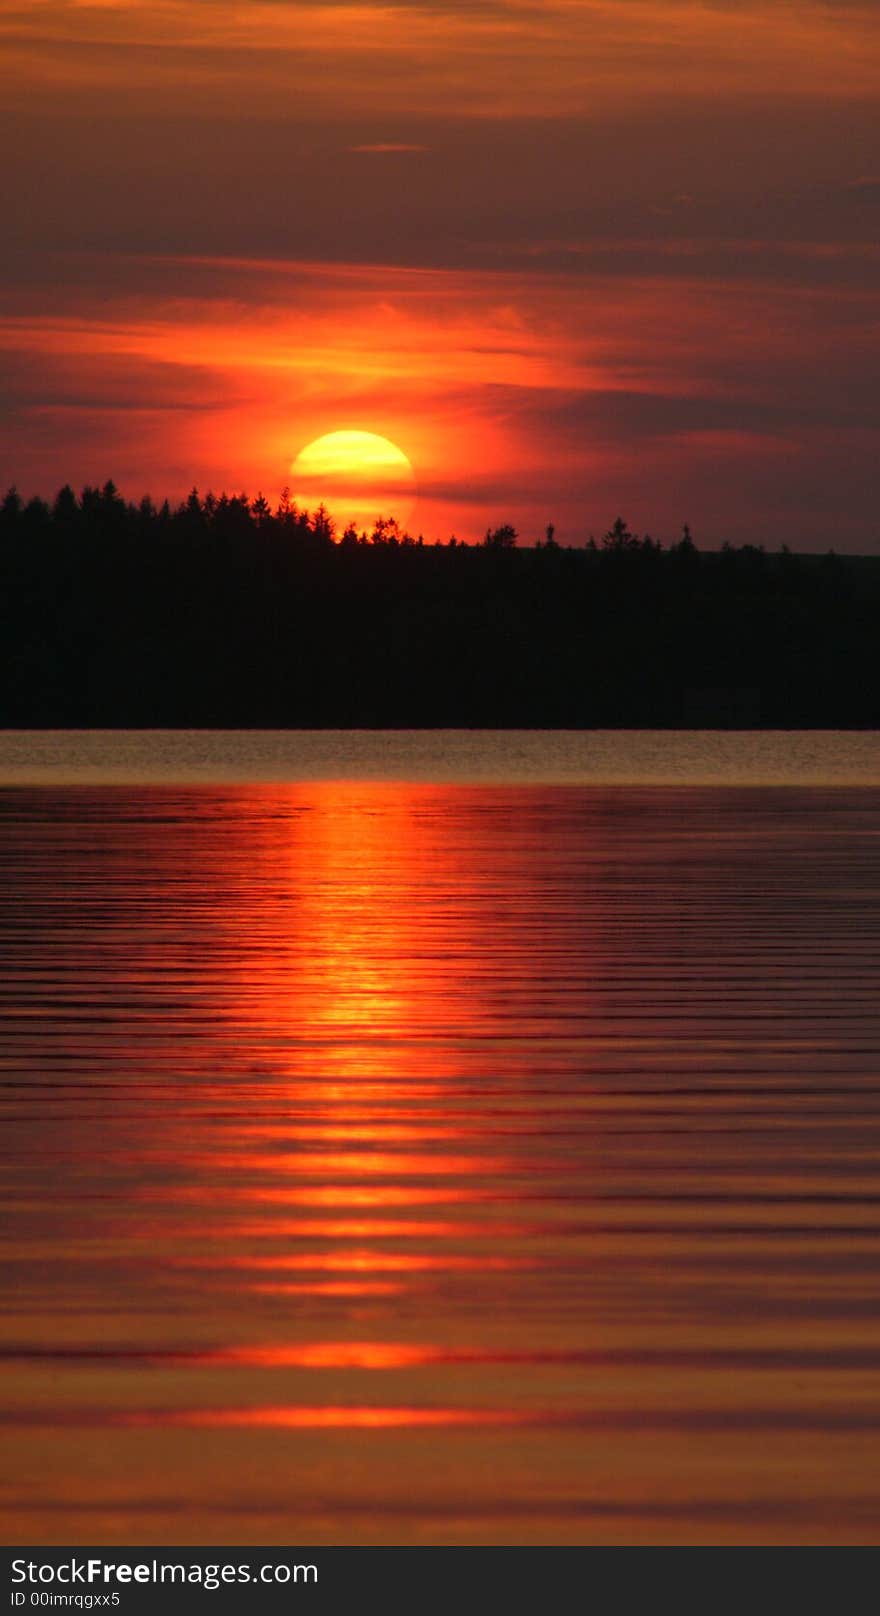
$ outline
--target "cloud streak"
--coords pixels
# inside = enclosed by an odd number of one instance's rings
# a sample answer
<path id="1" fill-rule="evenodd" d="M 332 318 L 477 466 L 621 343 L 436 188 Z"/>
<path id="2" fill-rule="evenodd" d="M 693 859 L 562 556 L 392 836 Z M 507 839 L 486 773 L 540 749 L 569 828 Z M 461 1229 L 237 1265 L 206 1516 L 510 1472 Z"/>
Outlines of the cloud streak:
<path id="1" fill-rule="evenodd" d="M 871 380 L 877 357 L 865 345 L 872 293 L 840 299 L 836 290 L 694 279 L 683 256 L 678 278 L 594 274 L 587 280 L 540 273 L 491 273 L 209 259 L 152 265 L 189 288 L 174 300 L 143 293 L 93 299 L 87 286 L 64 315 L 35 312 L 29 290 L 0 324 L 0 347 L 11 361 L 5 415 L 18 425 L 5 435 L 0 474 L 22 481 L 22 464 L 44 489 L 111 474 L 135 486 L 182 496 L 188 485 L 261 487 L 276 495 L 302 445 L 327 431 L 352 426 L 393 439 L 412 460 L 419 483 L 415 523 L 430 534 L 477 535 L 502 516 L 536 537 L 551 517 L 569 538 L 586 537 L 625 504 L 643 525 L 672 530 L 689 513 L 712 538 L 748 534 L 755 488 L 772 489 L 792 517 L 799 478 L 813 491 L 800 516 L 805 534 L 820 542 L 829 505 L 814 490 L 823 432 L 840 458 L 860 463 L 877 413 Z M 681 511 L 682 490 L 692 490 L 689 510 Z"/>
<path id="2" fill-rule="evenodd" d="M 731 95 L 778 100 L 870 96 L 876 90 L 880 48 L 872 9 L 856 5 L 840 9 L 816 2 L 769 5 L 748 0 L 736 7 L 685 0 L 550 0 L 544 5 L 468 5 L 284 4 L 255 0 L 245 8 L 232 0 L 149 0 L 86 5 L 34 0 L 32 6 L 0 5 L 0 35 L 22 99 L 42 86 L 55 95 L 101 89 L 134 98 L 165 89 L 198 104 L 204 92 L 226 91 L 236 108 L 274 105 L 289 116 L 337 102 L 359 112 L 388 114 L 436 112 L 471 118 L 583 115 L 614 105 L 621 96 L 660 103 Z"/>

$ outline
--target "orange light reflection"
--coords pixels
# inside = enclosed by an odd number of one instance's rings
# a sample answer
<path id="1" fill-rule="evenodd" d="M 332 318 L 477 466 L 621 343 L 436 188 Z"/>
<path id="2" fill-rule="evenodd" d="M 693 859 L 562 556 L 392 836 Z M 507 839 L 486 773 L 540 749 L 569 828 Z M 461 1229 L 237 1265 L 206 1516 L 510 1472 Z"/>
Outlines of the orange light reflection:
<path id="1" fill-rule="evenodd" d="M 443 1408 L 430 1407 L 310 1406 L 289 1406 L 230 1409 L 189 1409 L 121 1415 L 114 1423 L 129 1425 L 153 1425 L 157 1423 L 198 1427 L 222 1427 L 253 1426 L 304 1429 L 351 1428 L 362 1429 L 442 1426 L 505 1425 L 523 1423 L 524 1417 L 509 1409 Z"/>

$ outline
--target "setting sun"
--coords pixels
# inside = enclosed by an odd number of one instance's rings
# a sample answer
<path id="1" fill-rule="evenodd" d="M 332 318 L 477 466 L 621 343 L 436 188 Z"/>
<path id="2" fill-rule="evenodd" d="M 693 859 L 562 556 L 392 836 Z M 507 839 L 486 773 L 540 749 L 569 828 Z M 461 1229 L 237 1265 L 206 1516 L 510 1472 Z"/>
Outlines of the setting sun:
<path id="1" fill-rule="evenodd" d="M 402 523 L 408 519 L 412 509 L 415 480 L 412 466 L 406 454 L 390 440 L 380 435 L 358 430 L 338 430 L 319 437 L 301 450 L 291 466 L 294 497 L 299 505 L 311 509 L 323 501 L 341 528 L 351 524 L 361 528 L 381 514 L 395 517 Z"/>

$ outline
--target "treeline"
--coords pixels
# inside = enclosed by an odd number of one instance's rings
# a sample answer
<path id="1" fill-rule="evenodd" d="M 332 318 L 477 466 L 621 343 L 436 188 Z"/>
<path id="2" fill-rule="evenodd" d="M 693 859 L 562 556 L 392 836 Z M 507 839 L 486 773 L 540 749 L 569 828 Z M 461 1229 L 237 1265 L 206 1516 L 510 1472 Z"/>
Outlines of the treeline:
<path id="1" fill-rule="evenodd" d="M 875 726 L 880 720 L 880 563 L 871 558 L 796 555 L 752 545 L 701 553 L 686 530 L 672 547 L 632 533 L 620 518 L 600 541 L 564 549 L 549 526 L 540 545 L 520 548 L 511 525 L 495 527 L 480 544 L 429 543 L 381 517 L 368 532 L 338 531 L 325 508 L 304 513 L 285 494 L 274 510 L 263 497 L 192 495 L 181 506 L 127 503 L 110 482 L 101 489 L 62 490 L 52 505 L 9 493 L 0 506 L 0 726 L 614 726 Z"/>

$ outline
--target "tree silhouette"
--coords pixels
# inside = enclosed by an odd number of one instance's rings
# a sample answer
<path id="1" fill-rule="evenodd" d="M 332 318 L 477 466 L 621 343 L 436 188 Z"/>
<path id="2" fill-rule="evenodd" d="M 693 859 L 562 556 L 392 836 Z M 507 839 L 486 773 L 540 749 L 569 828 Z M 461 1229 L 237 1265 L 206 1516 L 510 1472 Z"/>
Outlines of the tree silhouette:
<path id="1" fill-rule="evenodd" d="M 496 528 L 487 530 L 484 540 L 484 547 L 491 549 L 511 549 L 516 546 L 518 535 L 516 530 L 511 524 L 504 524 Z"/>
<path id="2" fill-rule="evenodd" d="M 617 517 L 600 543 L 561 548 L 549 523 L 542 543 L 519 546 L 511 524 L 490 527 L 482 541 L 426 543 L 379 515 L 368 532 L 347 525 L 338 542 L 331 512 L 300 510 L 286 489 L 273 512 L 265 495 L 191 493 L 179 504 L 127 503 L 111 481 L 75 492 L 65 485 L 50 505 L 10 489 L 0 503 L 0 724 L 348 724 L 588 725 L 761 722 L 774 726 L 880 724 L 880 670 L 875 627 L 880 615 L 880 559 L 800 556 L 754 544 L 700 553 L 687 527 L 667 550 Z"/>

